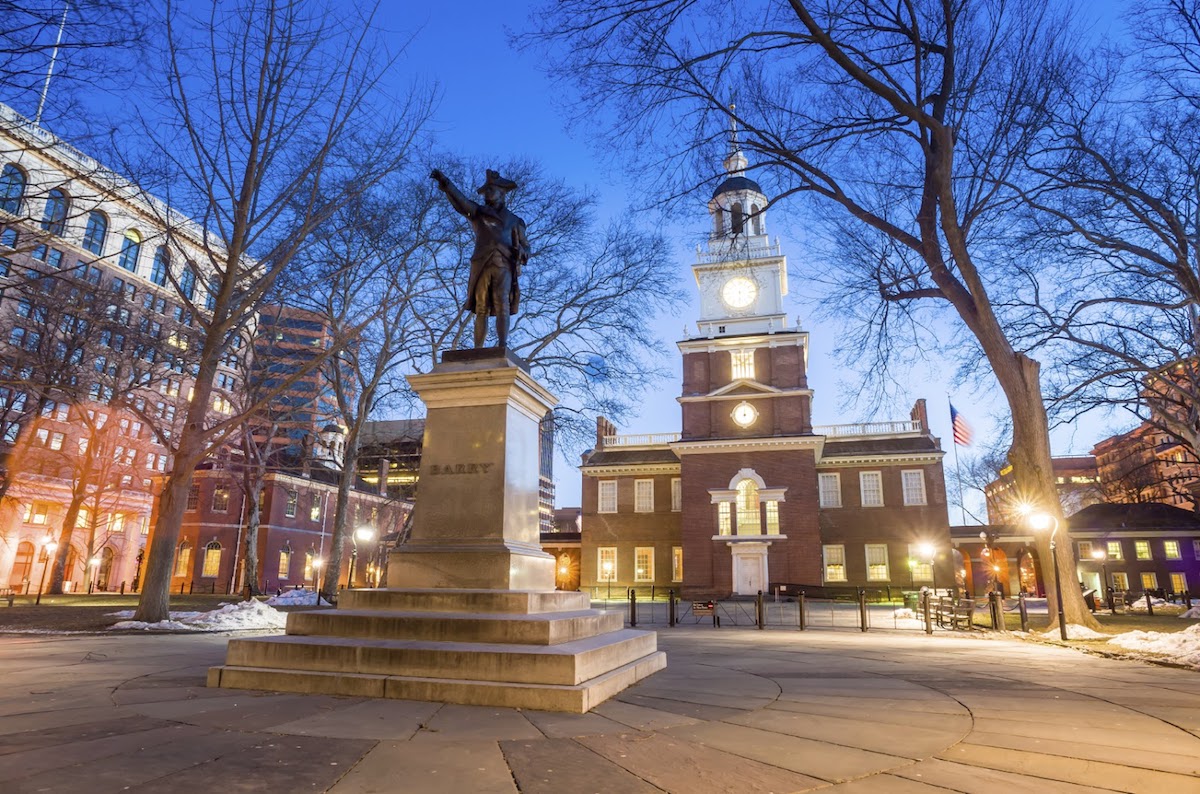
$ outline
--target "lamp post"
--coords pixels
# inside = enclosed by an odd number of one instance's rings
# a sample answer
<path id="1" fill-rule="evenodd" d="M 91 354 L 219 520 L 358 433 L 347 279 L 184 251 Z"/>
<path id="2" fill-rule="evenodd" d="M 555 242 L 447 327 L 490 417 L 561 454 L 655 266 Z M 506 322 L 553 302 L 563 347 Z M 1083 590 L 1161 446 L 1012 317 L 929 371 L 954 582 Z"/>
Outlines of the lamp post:
<path id="1" fill-rule="evenodd" d="M 45 559 L 36 597 L 35 601 L 35 605 L 40 605 L 40 600 L 44 586 L 44 582 L 49 565 L 57 548 L 58 544 L 48 535 L 42 542 L 42 546 L 44 550 Z"/>
<path id="2" fill-rule="evenodd" d="M 931 588 L 936 594 L 936 572 L 935 568 L 936 548 L 934 544 L 930 543 L 923 543 L 918 546 L 918 553 L 929 560 L 930 568 Z"/>
<path id="3" fill-rule="evenodd" d="M 313 559 L 311 564 L 312 572 L 313 589 L 316 594 L 317 592 L 317 601 L 316 605 L 320 605 L 319 582 L 319 574 L 323 564 L 323 560 L 319 557 Z"/>
<path id="4" fill-rule="evenodd" d="M 1036 531 L 1051 530 L 1049 542 L 1051 554 L 1051 565 L 1053 573 L 1055 592 L 1057 603 L 1057 611 L 1061 638 L 1065 643 L 1068 639 L 1064 611 L 1061 583 L 1059 574 L 1056 537 L 1059 522 L 1055 515 L 1047 513 L 1035 513 L 1029 517 L 1030 526 Z"/>
<path id="5" fill-rule="evenodd" d="M 613 565 L 611 561 L 605 561 L 603 564 L 603 569 L 607 583 L 608 590 L 606 598 L 606 601 L 611 599 L 611 586 Z"/>
<path id="6" fill-rule="evenodd" d="M 360 541 L 365 543 L 373 540 L 375 536 L 374 530 L 369 527 L 359 527 L 355 531 L 352 537 L 353 541 L 353 545 L 349 570 L 348 577 L 347 587 L 351 589 L 354 585 L 354 570 L 358 554 L 358 545 Z"/>
<path id="7" fill-rule="evenodd" d="M 91 570 L 89 577 L 88 590 L 90 595 L 93 592 L 100 563 L 99 557 L 93 556 L 88 560 L 88 565 Z"/>
<path id="8" fill-rule="evenodd" d="M 1110 612 L 1113 610 L 1112 590 L 1109 586 L 1106 563 L 1107 561 L 1107 553 L 1104 549 L 1096 548 L 1092 552 L 1093 559 L 1100 562 L 1102 571 L 1102 587 L 1105 598 L 1105 602 Z"/>

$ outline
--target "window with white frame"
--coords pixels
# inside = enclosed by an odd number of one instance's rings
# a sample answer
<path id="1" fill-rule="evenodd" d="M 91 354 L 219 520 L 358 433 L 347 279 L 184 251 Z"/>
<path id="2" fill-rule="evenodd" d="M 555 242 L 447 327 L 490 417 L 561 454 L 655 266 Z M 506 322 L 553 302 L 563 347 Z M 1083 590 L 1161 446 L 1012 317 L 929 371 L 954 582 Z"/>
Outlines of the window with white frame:
<path id="1" fill-rule="evenodd" d="M 1135 541 L 1135 555 L 1137 560 L 1150 560 L 1152 557 L 1149 541 Z"/>
<path id="2" fill-rule="evenodd" d="M 926 556 L 922 555 L 920 547 L 916 547 L 909 545 L 909 564 L 912 575 L 913 582 L 929 582 L 933 581 L 933 565 L 931 560 Z"/>
<path id="3" fill-rule="evenodd" d="M 901 474 L 902 480 L 904 505 L 909 506 L 926 505 L 927 501 L 924 474 L 924 470 L 903 470 Z"/>
<path id="4" fill-rule="evenodd" d="M 678 582 L 682 581 L 683 567 L 683 547 L 676 546 L 672 548 L 672 581 Z"/>
<path id="5" fill-rule="evenodd" d="M 1181 559 L 1181 553 L 1179 543 L 1177 540 L 1166 540 L 1163 542 L 1164 550 L 1164 555 L 1166 559 L 1176 560 Z"/>
<path id="6" fill-rule="evenodd" d="M 220 567 L 222 549 L 221 544 L 215 540 L 206 545 L 203 560 L 202 577 L 207 578 L 214 578 L 218 576 Z"/>
<path id="7" fill-rule="evenodd" d="M 185 577 L 189 574 L 191 550 L 191 546 L 187 541 L 183 541 L 179 545 L 176 558 L 175 577 Z"/>
<path id="8" fill-rule="evenodd" d="M 843 545 L 823 545 L 824 576 L 825 582 L 843 582 L 847 581 L 845 562 L 845 551 Z"/>
<path id="9" fill-rule="evenodd" d="M 109 519 L 109 529 L 110 533 L 124 533 L 125 529 L 126 519 L 125 515 L 121 513 L 113 513 Z"/>
<path id="10" fill-rule="evenodd" d="M 1128 575 L 1124 572 L 1113 572 L 1112 575 L 1113 588 L 1117 591 L 1127 591 L 1129 588 Z"/>
<path id="11" fill-rule="evenodd" d="M 742 535 L 756 535 L 761 534 L 761 517 L 759 491 L 756 483 L 751 478 L 745 478 L 737 483 L 737 534 Z"/>
<path id="12" fill-rule="evenodd" d="M 779 502 L 772 500 L 764 502 L 766 523 L 766 533 L 770 535 L 778 535 L 780 532 L 779 517 Z"/>
<path id="13" fill-rule="evenodd" d="M 292 552 L 289 546 L 285 545 L 280 551 L 278 567 L 278 578 L 281 580 L 288 580 L 290 572 L 291 556 Z"/>
<path id="14" fill-rule="evenodd" d="M 1154 590 L 1158 588 L 1157 575 L 1155 572 L 1142 572 L 1140 576 L 1141 582 L 1141 586 L 1143 590 Z"/>
<path id="15" fill-rule="evenodd" d="M 314 550 L 311 548 L 305 552 L 303 577 L 306 582 L 313 578 L 314 566 L 314 562 L 316 558 Z"/>
<path id="16" fill-rule="evenodd" d="M 860 482 L 861 504 L 864 507 L 884 506 L 884 502 L 882 486 L 882 476 L 880 471 L 860 472 Z"/>
<path id="17" fill-rule="evenodd" d="M 842 506 L 840 479 L 840 473 L 820 473 L 818 477 L 819 487 L 819 505 L 823 508 L 838 508 Z"/>
<path id="18" fill-rule="evenodd" d="M 1107 557 L 1111 560 L 1123 560 L 1123 549 L 1121 541 L 1106 541 L 1106 545 Z"/>
<path id="19" fill-rule="evenodd" d="M 718 534 L 723 535 L 730 535 L 732 530 L 732 523 L 731 519 L 732 511 L 730 502 L 721 502 L 717 504 L 718 512 Z"/>
<path id="20" fill-rule="evenodd" d="M 1193 555 L 1196 560 L 1200 560 L 1200 540 L 1193 540 Z"/>
<path id="21" fill-rule="evenodd" d="M 651 479 L 640 479 L 635 481 L 635 498 L 634 511 L 639 513 L 654 512 L 654 481 Z"/>
<path id="22" fill-rule="evenodd" d="M 617 551 L 616 547 L 599 547 L 597 551 L 597 580 L 603 582 L 612 582 L 617 580 Z"/>
<path id="23" fill-rule="evenodd" d="M 297 513 L 299 495 L 298 491 L 293 490 L 289 490 L 286 492 L 285 515 L 287 517 L 295 517 Z"/>
<path id="24" fill-rule="evenodd" d="M 597 482 L 598 490 L 598 505 L 597 509 L 598 513 L 616 513 L 618 504 L 617 501 L 617 481 L 613 480 L 602 480 Z"/>
<path id="25" fill-rule="evenodd" d="M 1078 560 L 1083 561 L 1090 560 L 1092 557 L 1093 544 L 1089 541 L 1078 541 Z"/>
<path id="26" fill-rule="evenodd" d="M 888 549 L 886 544 L 866 544 L 865 549 L 868 581 L 890 581 L 890 576 L 888 562 Z"/>
<path id="27" fill-rule="evenodd" d="M 46 525 L 50 508 L 50 504 L 43 502 L 33 502 L 26 505 L 24 513 L 24 523 L 39 525 Z"/>
<path id="28" fill-rule="evenodd" d="M 635 582 L 650 582 L 654 581 L 654 551 L 653 547 L 636 547 L 634 560 L 635 564 Z"/>
<path id="29" fill-rule="evenodd" d="M 732 350 L 731 355 L 732 379 L 755 379 L 755 350 Z"/>
<path id="30" fill-rule="evenodd" d="M 229 504 L 230 492 L 227 486 L 221 485 L 213 488 L 211 508 L 213 512 L 227 512 Z"/>
<path id="31" fill-rule="evenodd" d="M 1169 574 L 1170 578 L 1172 592 L 1179 593 L 1183 593 L 1187 592 L 1187 586 L 1185 573 L 1179 572 L 1173 572 Z"/>
<path id="32" fill-rule="evenodd" d="M 672 478 L 671 483 L 671 508 L 672 512 L 677 512 L 681 511 L 682 503 L 681 482 L 681 478 Z"/>

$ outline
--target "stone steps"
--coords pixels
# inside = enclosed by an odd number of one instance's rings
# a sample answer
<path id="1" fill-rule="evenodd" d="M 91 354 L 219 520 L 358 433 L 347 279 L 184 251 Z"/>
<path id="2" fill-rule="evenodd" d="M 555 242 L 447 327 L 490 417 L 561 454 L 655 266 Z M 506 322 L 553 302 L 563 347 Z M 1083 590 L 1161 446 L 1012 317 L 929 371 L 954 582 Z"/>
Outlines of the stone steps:
<path id="1" fill-rule="evenodd" d="M 509 613 L 528 614 L 589 610 L 591 601 L 586 593 L 561 591 L 506 591 L 470 589 L 418 589 L 390 590 L 382 589 L 354 589 L 342 591 L 338 598 L 340 608 L 351 610 L 382 610 L 408 612 L 467 612 L 483 614 Z"/>
<path id="2" fill-rule="evenodd" d="M 413 677 L 337 672 L 298 671 L 293 669 L 240 667 L 231 665 L 209 668 L 208 686 L 362 697 L 405 699 L 498 707 L 522 708 L 583 713 L 636 682 L 666 666 L 665 652 L 656 651 L 579 684 L 566 685 L 454 680 L 443 678 Z"/>
<path id="3" fill-rule="evenodd" d="M 482 615 L 466 612 L 401 611 L 354 609 L 343 609 L 289 613 L 286 634 L 369 639 L 518 644 L 523 645 L 553 645 L 592 637 L 621 629 L 624 624 L 622 613 L 587 610 L 525 614 L 497 613 Z"/>
<path id="4" fill-rule="evenodd" d="M 656 635 L 641 631 L 624 629 L 595 637 L 554 645 L 515 646 L 500 644 L 438 642 L 403 640 L 367 640 L 350 638 L 290 636 L 235 639 L 230 641 L 226 665 L 241 668 L 271 668 L 301 671 L 534 684 L 577 685 L 656 652 Z"/>

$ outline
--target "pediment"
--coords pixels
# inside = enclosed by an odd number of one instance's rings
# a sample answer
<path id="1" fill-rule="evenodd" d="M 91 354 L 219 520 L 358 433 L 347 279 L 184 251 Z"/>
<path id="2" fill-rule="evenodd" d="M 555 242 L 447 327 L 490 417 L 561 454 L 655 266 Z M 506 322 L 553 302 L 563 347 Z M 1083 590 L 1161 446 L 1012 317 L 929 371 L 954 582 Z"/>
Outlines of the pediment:
<path id="1" fill-rule="evenodd" d="M 780 389 L 748 379 L 739 379 L 709 393 L 710 397 L 725 396 L 755 396 L 765 394 L 776 394 L 781 393 Z"/>

